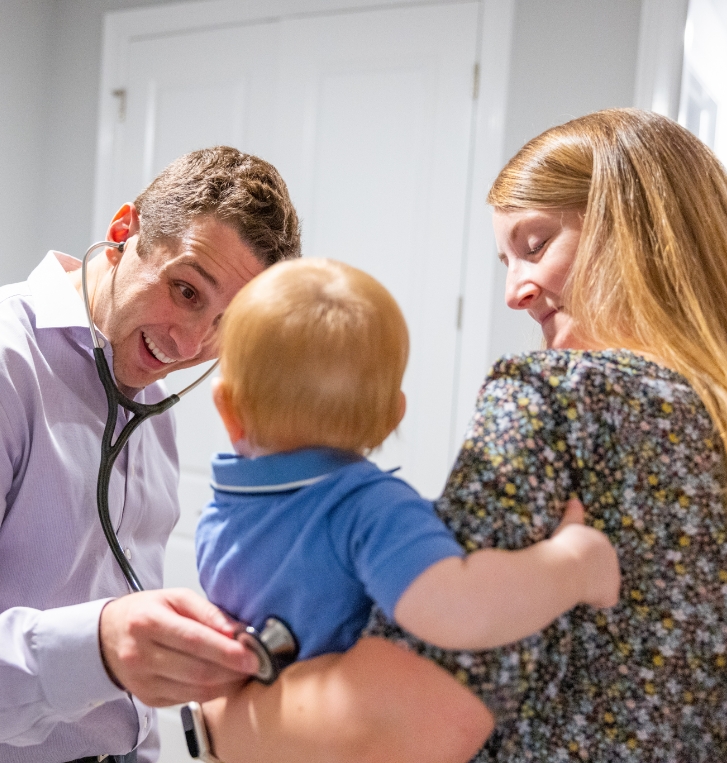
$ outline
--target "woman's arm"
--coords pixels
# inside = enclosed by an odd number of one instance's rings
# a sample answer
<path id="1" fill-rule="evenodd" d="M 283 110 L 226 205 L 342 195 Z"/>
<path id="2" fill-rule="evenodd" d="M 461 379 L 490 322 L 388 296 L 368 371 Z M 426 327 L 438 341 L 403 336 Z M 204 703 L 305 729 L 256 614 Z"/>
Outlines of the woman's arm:
<path id="1" fill-rule="evenodd" d="M 379 638 L 364 638 L 345 654 L 329 655 L 294 664 L 269 688 L 253 681 L 238 693 L 204 704 L 204 713 L 215 754 L 226 763 L 410 763 L 466 763 L 474 756 L 494 727 L 494 720 L 487 708 L 449 674 L 432 663 Z"/>

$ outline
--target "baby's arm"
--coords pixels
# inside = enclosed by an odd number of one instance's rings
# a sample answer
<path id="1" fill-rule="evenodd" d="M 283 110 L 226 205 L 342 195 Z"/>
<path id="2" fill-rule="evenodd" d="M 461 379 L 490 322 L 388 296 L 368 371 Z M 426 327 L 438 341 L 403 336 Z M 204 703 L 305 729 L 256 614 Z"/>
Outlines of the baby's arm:
<path id="1" fill-rule="evenodd" d="M 442 648 L 480 650 L 492 648 L 519 640 L 540 630 L 560 615 L 578 604 L 588 604 L 595 607 L 608 607 L 617 604 L 620 581 L 617 553 L 604 534 L 583 524 L 583 508 L 578 501 L 570 501 L 560 526 L 550 538 L 518 551 L 483 549 L 462 558 L 454 557 L 446 558 L 429 567 L 412 582 L 399 599 L 394 612 L 396 623 L 419 638 Z"/>

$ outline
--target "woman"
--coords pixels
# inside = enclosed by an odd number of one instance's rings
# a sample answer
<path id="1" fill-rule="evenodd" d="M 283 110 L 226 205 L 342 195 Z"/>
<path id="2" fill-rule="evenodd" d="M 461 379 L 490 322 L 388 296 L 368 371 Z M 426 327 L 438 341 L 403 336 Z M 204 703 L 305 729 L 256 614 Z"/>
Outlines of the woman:
<path id="1" fill-rule="evenodd" d="M 619 551 L 623 575 L 622 602 L 606 614 L 579 607 L 534 638 L 483 654 L 441 652 L 411 639 L 378 617 L 369 631 L 409 645 L 456 676 L 494 711 L 499 724 L 476 760 L 713 761 L 727 759 L 727 528 L 724 501 L 727 430 L 727 176 L 713 154 L 688 132 L 664 117 L 634 110 L 614 110 L 588 115 L 546 132 L 526 145 L 501 172 L 490 193 L 499 255 L 508 268 L 507 302 L 514 309 L 526 309 L 541 325 L 549 351 L 503 359 L 494 368 L 481 393 L 471 428 L 438 509 L 464 546 L 521 547 L 545 536 L 556 527 L 565 500 L 575 492 L 587 506 L 589 521 L 607 532 Z M 399 657 L 369 638 L 346 655 L 303 666 L 268 692 L 257 689 L 209 708 L 215 738 L 224 760 L 271 760 L 281 740 L 306 739 L 295 759 L 359 759 L 465 759 L 491 722 L 428 665 L 421 667 L 410 652 Z M 272 735 L 259 741 L 259 757 L 241 757 L 230 734 L 231 718 L 248 723 L 252 713 Z M 365 670 L 365 650 L 381 650 L 388 671 Z M 446 737 L 452 714 L 463 728 L 455 751 Z M 303 708 L 308 730 L 294 731 L 295 707 Z M 424 689 L 417 701 L 410 698 L 421 675 Z M 380 732 L 384 751 L 366 742 Z M 413 749 L 421 732 L 423 750 Z M 337 711 L 339 723 L 326 725 Z"/>

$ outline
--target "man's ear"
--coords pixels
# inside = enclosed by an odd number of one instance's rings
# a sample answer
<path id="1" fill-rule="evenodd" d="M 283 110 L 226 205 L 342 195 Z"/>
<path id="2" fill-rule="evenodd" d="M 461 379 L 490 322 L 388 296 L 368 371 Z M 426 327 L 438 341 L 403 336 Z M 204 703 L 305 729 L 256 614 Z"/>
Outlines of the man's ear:
<path id="1" fill-rule="evenodd" d="M 111 222 L 107 231 L 106 241 L 125 242 L 131 237 L 139 233 L 139 216 L 134 203 L 128 202 L 123 205 L 116 213 Z M 106 255 L 111 265 L 116 265 L 122 256 L 122 252 L 114 248 L 106 248 Z"/>
<path id="2" fill-rule="evenodd" d="M 234 444 L 246 436 L 245 430 L 232 404 L 228 386 L 222 377 L 217 377 L 212 380 L 212 386 L 213 400 L 216 407 L 226 429 L 231 442 Z"/>

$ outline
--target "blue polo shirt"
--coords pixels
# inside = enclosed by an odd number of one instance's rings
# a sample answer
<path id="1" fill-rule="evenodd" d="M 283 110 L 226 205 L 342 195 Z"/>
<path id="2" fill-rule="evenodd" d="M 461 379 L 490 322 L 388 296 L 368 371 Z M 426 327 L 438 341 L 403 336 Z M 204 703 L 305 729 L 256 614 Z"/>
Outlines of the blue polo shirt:
<path id="1" fill-rule="evenodd" d="M 434 513 L 432 503 L 421 498 L 411 486 L 357 454 L 318 447 L 250 459 L 232 454 L 219 454 L 212 461 L 214 499 L 201 515 L 196 534 L 197 563 L 201 583 L 210 600 L 233 616 L 261 628 L 267 616 L 277 615 L 291 626 L 299 641 L 301 659 L 325 653 L 345 651 L 357 641 L 375 601 L 390 618 L 402 593 L 425 569 L 444 558 L 463 555 L 462 549 Z"/>

